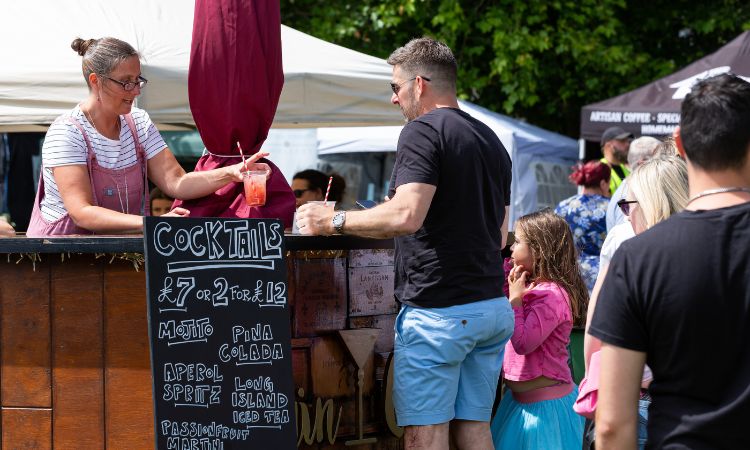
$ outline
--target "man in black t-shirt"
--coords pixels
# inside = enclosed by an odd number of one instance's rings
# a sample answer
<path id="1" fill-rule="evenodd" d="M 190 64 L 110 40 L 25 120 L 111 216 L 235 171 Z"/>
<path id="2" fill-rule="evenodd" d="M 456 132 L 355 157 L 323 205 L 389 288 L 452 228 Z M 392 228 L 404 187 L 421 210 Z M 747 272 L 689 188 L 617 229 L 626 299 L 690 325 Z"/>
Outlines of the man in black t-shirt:
<path id="1" fill-rule="evenodd" d="M 750 83 L 736 76 L 725 74 L 698 82 L 682 103 L 680 124 L 675 137 L 679 152 L 687 161 L 691 198 L 686 209 L 623 244 L 614 256 L 598 299 L 589 333 L 602 340 L 600 383 L 596 416 L 597 448 L 635 448 L 638 398 L 644 362 L 653 370 L 653 381 L 649 388 L 652 401 L 649 411 L 647 448 L 694 449 L 729 449 L 750 448 L 750 435 L 746 430 L 750 406 Z"/>
<path id="2" fill-rule="evenodd" d="M 304 205 L 297 211 L 297 223 L 302 234 L 330 234 L 334 232 L 380 238 L 395 237 L 395 297 L 402 305 L 396 324 L 394 351 L 394 403 L 399 425 L 405 426 L 405 448 L 447 448 L 450 431 L 460 449 L 492 449 L 489 421 L 505 344 L 512 334 L 514 320 L 512 310 L 502 293 L 503 274 L 501 253 L 507 235 L 507 208 L 510 202 L 511 162 L 507 152 L 492 129 L 459 109 L 456 94 L 456 61 L 448 46 L 428 38 L 419 38 L 394 51 L 387 61 L 393 66 L 392 103 L 399 105 L 407 121 L 399 139 L 395 164 L 390 183 L 389 201 L 365 211 L 332 212 L 316 205 Z"/>

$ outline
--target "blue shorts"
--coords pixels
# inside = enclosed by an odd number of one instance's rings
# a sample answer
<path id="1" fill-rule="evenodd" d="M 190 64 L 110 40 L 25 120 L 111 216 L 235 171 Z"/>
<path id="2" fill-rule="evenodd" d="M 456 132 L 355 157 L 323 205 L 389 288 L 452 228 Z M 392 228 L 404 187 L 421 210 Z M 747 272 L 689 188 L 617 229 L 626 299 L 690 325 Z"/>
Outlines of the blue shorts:
<path id="1" fill-rule="evenodd" d="M 501 297 L 472 303 L 444 308 L 419 308 L 403 305 L 397 317 L 395 326 L 393 399 L 399 426 L 440 424 L 458 419 L 489 422 L 506 344 L 512 335 L 514 324 L 514 314 L 507 299 Z"/>

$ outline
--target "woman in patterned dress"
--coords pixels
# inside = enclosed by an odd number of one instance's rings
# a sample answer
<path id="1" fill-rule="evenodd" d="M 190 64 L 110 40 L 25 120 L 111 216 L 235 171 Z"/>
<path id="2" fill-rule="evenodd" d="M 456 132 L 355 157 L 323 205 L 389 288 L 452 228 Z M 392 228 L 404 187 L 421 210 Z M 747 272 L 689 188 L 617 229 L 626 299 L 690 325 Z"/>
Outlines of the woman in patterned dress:
<path id="1" fill-rule="evenodd" d="M 570 226 L 578 253 L 578 260 L 581 274 L 590 294 L 593 288 L 598 272 L 600 251 L 606 236 L 606 212 L 610 196 L 609 185 L 611 170 L 607 165 L 597 161 L 591 161 L 575 167 L 569 179 L 575 184 L 584 188 L 581 193 L 564 200 L 556 207 L 555 212 L 564 218 Z"/>

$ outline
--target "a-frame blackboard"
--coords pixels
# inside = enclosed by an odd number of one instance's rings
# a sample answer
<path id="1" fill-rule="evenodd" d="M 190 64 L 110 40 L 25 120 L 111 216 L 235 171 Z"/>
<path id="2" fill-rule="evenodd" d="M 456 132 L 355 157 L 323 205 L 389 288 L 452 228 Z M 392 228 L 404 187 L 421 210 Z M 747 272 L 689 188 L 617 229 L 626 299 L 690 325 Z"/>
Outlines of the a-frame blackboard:
<path id="1" fill-rule="evenodd" d="M 144 231 L 148 303 L 148 314 L 154 394 L 156 448 L 161 449 L 296 449 L 289 307 L 287 302 L 285 254 L 282 221 L 266 219 L 172 218 L 146 217 Z"/>

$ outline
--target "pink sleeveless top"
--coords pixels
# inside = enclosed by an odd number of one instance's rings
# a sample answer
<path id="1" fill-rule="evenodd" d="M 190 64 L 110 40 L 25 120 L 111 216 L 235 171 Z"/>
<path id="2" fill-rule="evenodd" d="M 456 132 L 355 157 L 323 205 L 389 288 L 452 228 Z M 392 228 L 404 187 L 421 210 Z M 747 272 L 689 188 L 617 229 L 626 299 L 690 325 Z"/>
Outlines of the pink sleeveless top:
<path id="1" fill-rule="evenodd" d="M 503 364 L 504 378 L 514 381 L 526 381 L 542 376 L 565 383 L 571 383 L 572 379 L 568 363 L 568 345 L 573 324 L 569 298 L 567 292 L 555 283 L 541 282 L 523 296 L 522 307 L 514 307 L 515 321 L 514 333 L 506 345 Z"/>
<path id="2" fill-rule="evenodd" d="M 87 153 L 87 165 L 94 205 L 114 210 L 119 212 L 146 215 L 150 215 L 150 207 L 147 174 L 147 161 L 145 151 L 139 140 L 133 117 L 129 114 L 124 116 L 127 125 L 133 135 L 136 148 L 137 161 L 135 165 L 119 170 L 102 167 L 97 163 L 96 156 L 86 132 L 78 121 L 74 118 L 66 116 L 57 119 L 67 121 L 78 128 L 82 135 L 86 145 Z M 70 235 L 89 235 L 94 233 L 76 225 L 68 213 L 54 222 L 48 222 L 42 215 L 40 206 L 45 194 L 43 175 L 40 173 L 38 189 L 34 204 L 28 229 L 26 233 L 27 237 L 40 237 Z M 127 186 L 125 192 L 121 192 L 121 186 Z"/>

